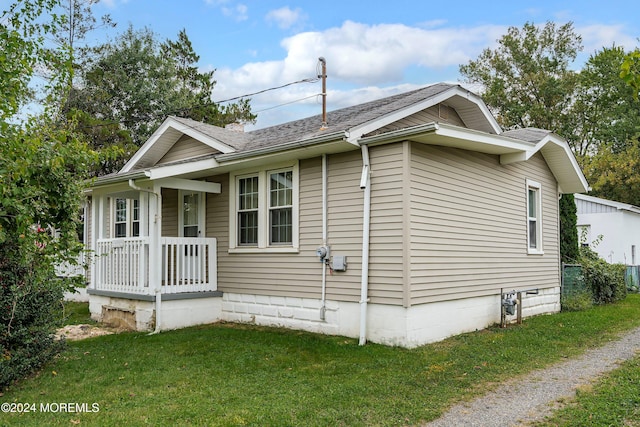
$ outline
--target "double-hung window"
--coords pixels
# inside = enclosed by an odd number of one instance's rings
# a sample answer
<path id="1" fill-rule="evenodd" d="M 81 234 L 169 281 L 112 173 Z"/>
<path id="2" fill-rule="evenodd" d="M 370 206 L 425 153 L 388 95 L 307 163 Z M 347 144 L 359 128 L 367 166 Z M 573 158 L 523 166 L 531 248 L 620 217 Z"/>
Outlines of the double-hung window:
<path id="1" fill-rule="evenodd" d="M 230 250 L 247 251 L 257 250 L 274 251 L 287 251 L 297 250 L 298 244 L 298 228 L 297 224 L 298 206 L 298 169 L 297 164 L 276 169 L 264 170 L 243 174 L 231 175 L 231 192 L 233 199 L 231 203 L 231 230 L 233 237 L 230 242 Z"/>
<path id="2" fill-rule="evenodd" d="M 531 180 L 527 180 L 526 184 L 527 190 L 527 231 L 528 253 L 531 254 L 543 254 L 542 235 L 542 201 L 541 197 L 542 189 L 540 184 Z"/>
<path id="3" fill-rule="evenodd" d="M 238 236 L 238 244 L 242 246 L 254 246 L 258 244 L 258 222 L 259 206 L 258 201 L 259 195 L 258 184 L 259 180 L 257 175 L 238 179 L 238 218 L 237 222 Z"/>
<path id="4" fill-rule="evenodd" d="M 138 199 L 134 199 L 116 198 L 114 202 L 114 226 L 113 237 L 117 238 L 136 237 L 140 235 L 140 208 Z"/>
<path id="5" fill-rule="evenodd" d="M 269 241 L 270 245 L 292 245 L 293 219 L 293 173 L 290 169 L 285 171 L 269 172 Z"/>

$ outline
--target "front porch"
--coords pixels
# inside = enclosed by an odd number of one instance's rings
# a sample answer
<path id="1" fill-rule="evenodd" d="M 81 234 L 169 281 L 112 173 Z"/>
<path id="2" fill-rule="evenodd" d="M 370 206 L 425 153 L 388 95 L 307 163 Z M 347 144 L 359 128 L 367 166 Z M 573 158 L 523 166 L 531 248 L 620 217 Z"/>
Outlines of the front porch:
<path id="1" fill-rule="evenodd" d="M 121 320 L 120 326 L 141 330 L 156 329 L 170 329 L 219 320 L 218 307 L 221 294 L 217 289 L 217 238 L 205 236 L 206 194 L 220 192 L 220 184 L 204 181 L 170 178 L 154 180 L 141 177 L 137 180 L 132 179 L 94 188 L 91 195 L 91 217 L 90 246 L 92 257 L 90 267 L 88 292 L 92 317 L 98 321 Z"/>
<path id="2" fill-rule="evenodd" d="M 217 244 L 215 238 L 160 237 L 161 259 L 150 261 L 155 251 L 151 250 L 149 237 L 124 238 L 103 239 L 97 240 L 91 290 L 91 294 L 113 295 L 117 293 L 121 294 L 146 295 L 204 292 L 212 292 L 217 290 L 216 257 Z M 150 277 L 156 277 L 159 282 L 153 283 Z"/>

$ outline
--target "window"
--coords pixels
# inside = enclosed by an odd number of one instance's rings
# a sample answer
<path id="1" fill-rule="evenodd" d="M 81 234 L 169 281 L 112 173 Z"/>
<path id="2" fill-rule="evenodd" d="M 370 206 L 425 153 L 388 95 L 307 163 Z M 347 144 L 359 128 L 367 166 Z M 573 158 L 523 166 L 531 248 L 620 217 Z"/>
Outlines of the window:
<path id="1" fill-rule="evenodd" d="M 292 212 L 293 174 L 291 170 L 282 172 L 270 173 L 270 179 L 269 190 L 270 194 L 269 201 L 269 226 L 270 244 L 292 244 L 292 223 L 293 225 Z"/>
<path id="2" fill-rule="evenodd" d="M 231 175 L 231 192 L 234 196 L 230 203 L 231 215 L 231 229 L 236 240 L 230 241 L 230 250 L 251 251 L 255 250 L 266 251 L 286 252 L 297 251 L 298 241 L 297 211 L 298 207 L 298 167 L 296 165 L 286 167 L 243 174 Z"/>
<path id="3" fill-rule="evenodd" d="M 117 198 L 115 202 L 115 212 L 114 235 L 115 238 L 120 238 L 127 237 L 127 199 Z"/>
<path id="4" fill-rule="evenodd" d="M 132 215 L 133 213 L 132 222 L 132 236 L 136 236 L 136 237 L 140 236 L 140 217 L 139 200 L 135 199 L 133 201 L 133 210 Z"/>
<path id="5" fill-rule="evenodd" d="M 527 223 L 528 253 L 533 254 L 543 254 L 542 239 L 542 231 L 541 186 L 540 184 L 529 180 L 527 180 Z"/>
<path id="6" fill-rule="evenodd" d="M 180 190 L 178 193 L 178 205 L 180 209 L 178 213 L 178 237 L 204 237 L 205 229 L 206 207 L 206 197 L 205 193 Z"/>
<path id="7" fill-rule="evenodd" d="M 114 226 L 113 237 L 118 238 L 135 237 L 140 236 L 140 208 L 138 199 L 134 199 L 116 198 L 114 205 Z"/>
<path id="8" fill-rule="evenodd" d="M 258 245 L 258 176 L 242 178 L 238 179 L 238 245 Z"/>
<path id="9" fill-rule="evenodd" d="M 199 194 L 192 193 L 183 195 L 183 237 L 198 237 L 199 231 Z"/>

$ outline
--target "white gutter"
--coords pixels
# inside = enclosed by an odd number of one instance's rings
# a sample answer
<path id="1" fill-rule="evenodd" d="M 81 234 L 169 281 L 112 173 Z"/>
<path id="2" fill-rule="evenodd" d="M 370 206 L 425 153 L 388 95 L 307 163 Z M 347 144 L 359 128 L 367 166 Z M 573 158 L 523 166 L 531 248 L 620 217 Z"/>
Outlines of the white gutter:
<path id="1" fill-rule="evenodd" d="M 149 253 L 153 250 L 156 251 L 155 259 L 160 260 L 162 256 L 161 253 L 161 245 L 157 238 L 161 233 L 159 227 L 159 223 L 161 219 L 162 207 L 162 197 L 160 191 L 155 191 L 140 187 L 136 185 L 134 179 L 128 179 L 129 187 L 135 190 L 149 193 L 155 195 L 157 204 L 155 217 L 154 220 L 154 238 L 150 240 L 149 244 L 150 248 Z M 161 280 L 154 274 L 150 279 L 153 277 L 156 284 L 155 291 L 155 330 L 150 334 L 158 334 L 161 330 Z M 155 270 L 150 264 L 150 273 Z"/>
<path id="2" fill-rule="evenodd" d="M 326 153 L 322 155 L 322 243 L 323 247 L 327 247 L 328 234 L 327 193 L 327 155 Z M 320 320 L 325 321 L 326 303 L 326 273 L 328 258 L 322 261 L 322 277 L 321 300 Z"/>
<path id="3" fill-rule="evenodd" d="M 370 169 L 370 163 L 368 145 L 361 145 L 363 165 L 360 186 L 364 191 L 363 216 L 363 232 L 362 255 L 361 295 L 360 300 L 360 334 L 359 345 L 364 345 L 366 342 L 366 329 L 367 315 L 369 263 L 369 251 L 371 200 Z"/>

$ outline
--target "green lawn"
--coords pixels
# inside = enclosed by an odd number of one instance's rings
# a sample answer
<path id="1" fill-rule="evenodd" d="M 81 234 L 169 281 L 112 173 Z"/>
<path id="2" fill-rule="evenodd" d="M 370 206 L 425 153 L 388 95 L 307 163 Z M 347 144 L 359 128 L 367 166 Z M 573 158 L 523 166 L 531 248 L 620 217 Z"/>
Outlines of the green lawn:
<path id="1" fill-rule="evenodd" d="M 0 423 L 15 425 L 167 425 L 254 425 L 258 426 L 413 425 L 436 418 L 456 401 L 476 396 L 508 377 L 528 372 L 604 343 L 623 331 L 640 325 L 640 295 L 631 295 L 621 303 L 587 310 L 525 319 L 524 325 L 496 328 L 454 337 L 442 342 L 409 350 L 370 344 L 360 348 L 355 339 L 244 325 L 217 324 L 152 335 L 125 333 L 69 343 L 68 349 L 38 375 L 5 391 L 2 402 L 36 403 L 37 413 L 1 414 Z M 100 411 L 91 413 L 41 413 L 40 404 L 62 403 L 97 404 Z"/>
<path id="2" fill-rule="evenodd" d="M 536 426 L 595 426 L 617 426 L 636 427 L 640 426 L 640 354 L 634 358 L 622 364 L 620 368 L 613 371 L 595 384 L 579 388 L 576 394 L 576 398 L 543 422 L 537 423 Z"/>

